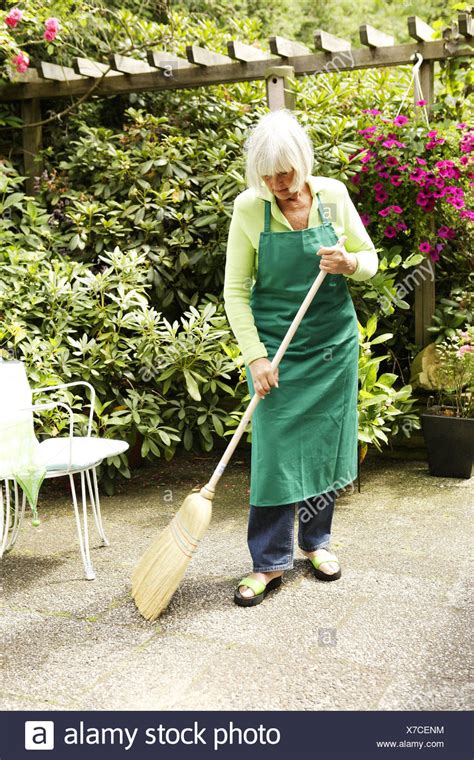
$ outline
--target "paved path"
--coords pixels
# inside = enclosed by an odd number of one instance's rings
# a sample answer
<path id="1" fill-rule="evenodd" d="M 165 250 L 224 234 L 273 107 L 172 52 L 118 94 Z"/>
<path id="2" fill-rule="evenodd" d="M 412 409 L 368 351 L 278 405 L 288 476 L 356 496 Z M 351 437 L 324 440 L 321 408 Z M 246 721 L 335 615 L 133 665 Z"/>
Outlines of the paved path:
<path id="1" fill-rule="evenodd" d="M 1 709 L 28 710 L 65 709 L 157 710 L 161 709 L 464 710 L 472 706 L 468 690 L 468 648 L 473 624 L 467 611 L 473 481 L 434 478 L 428 474 L 426 462 L 371 459 L 363 465 L 361 493 L 348 491 L 338 498 L 333 524 L 332 548 L 340 558 L 343 578 L 333 583 L 317 582 L 310 573 L 308 561 L 297 555 L 294 570 L 286 572 L 283 587 L 255 609 L 237 608 L 232 601 L 234 584 L 250 567 L 246 539 L 249 469 L 247 453 L 238 452 L 218 486 L 211 526 L 168 610 L 153 624 L 141 619 L 130 597 L 129 581 L 133 566 L 161 526 L 165 526 L 191 488 L 207 482 L 218 456 L 186 457 L 133 472 L 133 481 L 123 485 L 113 498 L 103 497 L 103 516 L 111 547 L 92 549 L 97 581 L 83 581 L 73 518 L 65 480 L 45 483 L 40 504 L 41 527 L 35 529 L 28 518 L 14 550 L 0 563 L 4 589 L 3 628 L 4 654 L 1 688 Z M 94 532 L 92 546 L 99 546 Z"/>

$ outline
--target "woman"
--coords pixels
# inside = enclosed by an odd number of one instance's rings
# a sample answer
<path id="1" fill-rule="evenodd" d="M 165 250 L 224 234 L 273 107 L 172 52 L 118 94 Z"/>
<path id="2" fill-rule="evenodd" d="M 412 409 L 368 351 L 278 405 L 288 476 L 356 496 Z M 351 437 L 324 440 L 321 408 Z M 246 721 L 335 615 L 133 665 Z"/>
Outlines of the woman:
<path id="1" fill-rule="evenodd" d="M 342 575 L 337 557 L 328 550 L 337 488 L 344 488 L 357 477 L 357 409 L 359 340 L 356 315 L 345 277 L 360 281 L 372 277 L 378 269 L 378 258 L 373 245 L 342 181 L 311 175 L 314 158 L 310 138 L 291 112 L 285 109 L 263 115 L 247 141 L 246 190 L 236 197 L 228 238 L 224 290 L 225 311 L 242 353 L 250 395 L 258 393 L 261 398 L 252 419 L 251 479 L 248 542 L 254 570 L 240 581 L 233 599 L 240 606 L 254 606 L 281 583 L 283 571 L 293 567 L 293 540 L 295 505 L 298 513 L 298 544 L 320 580 L 334 581 Z M 320 269 L 327 273 L 276 371 L 271 369 L 271 361 Z"/>

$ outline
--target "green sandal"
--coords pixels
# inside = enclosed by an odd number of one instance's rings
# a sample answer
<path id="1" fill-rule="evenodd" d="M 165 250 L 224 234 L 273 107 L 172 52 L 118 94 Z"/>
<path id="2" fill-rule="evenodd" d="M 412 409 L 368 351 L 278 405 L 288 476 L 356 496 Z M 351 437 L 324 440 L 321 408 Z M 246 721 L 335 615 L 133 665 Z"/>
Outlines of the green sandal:
<path id="1" fill-rule="evenodd" d="M 327 581 L 331 581 L 339 579 L 341 576 L 341 572 L 340 565 L 338 570 L 331 574 L 325 573 L 319 569 L 320 565 L 326 562 L 335 562 L 339 565 L 339 561 L 335 555 L 328 551 L 329 556 L 323 557 L 316 557 L 310 558 L 313 568 L 313 572 L 316 578 L 320 580 Z"/>
<path id="2" fill-rule="evenodd" d="M 237 605 L 245 607 L 254 606 L 261 603 L 269 592 L 279 587 L 282 581 L 282 576 L 278 576 L 270 580 L 267 584 L 266 584 L 259 580 L 249 577 L 242 578 L 237 587 L 234 594 L 234 601 Z M 254 591 L 254 596 L 250 597 L 246 597 L 241 594 L 239 588 L 243 585 L 249 587 Z"/>

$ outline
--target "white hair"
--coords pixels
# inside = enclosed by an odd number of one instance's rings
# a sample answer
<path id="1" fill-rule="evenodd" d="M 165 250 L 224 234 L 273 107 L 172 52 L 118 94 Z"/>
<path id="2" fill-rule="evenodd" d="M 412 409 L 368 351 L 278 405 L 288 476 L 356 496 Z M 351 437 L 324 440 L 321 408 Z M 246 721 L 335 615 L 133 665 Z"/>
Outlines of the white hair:
<path id="1" fill-rule="evenodd" d="M 247 153 L 246 168 L 246 179 L 248 186 L 258 190 L 264 185 L 263 176 L 296 170 L 292 184 L 289 188 L 290 192 L 299 192 L 312 171 L 314 160 L 314 155 L 312 143 L 307 133 L 290 110 L 286 109 L 281 109 L 264 114 L 253 129 L 244 146 Z"/>

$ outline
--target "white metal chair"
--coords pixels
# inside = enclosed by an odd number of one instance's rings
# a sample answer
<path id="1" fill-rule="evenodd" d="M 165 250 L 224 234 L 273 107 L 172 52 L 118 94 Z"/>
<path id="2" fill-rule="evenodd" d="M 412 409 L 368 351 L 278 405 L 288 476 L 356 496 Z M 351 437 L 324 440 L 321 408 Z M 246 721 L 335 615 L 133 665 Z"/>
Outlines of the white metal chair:
<path id="1" fill-rule="evenodd" d="M 16 408 L 16 412 L 29 413 L 60 407 L 66 409 L 69 415 L 69 437 L 50 438 L 39 443 L 36 438 L 36 463 L 45 470 L 44 479 L 65 476 L 69 476 L 79 547 L 84 567 L 86 580 L 95 580 L 95 574 L 90 555 L 87 507 L 87 494 L 89 498 L 93 516 L 97 530 L 104 546 L 110 545 L 103 528 L 97 479 L 96 468 L 104 459 L 121 454 L 128 449 L 129 443 L 122 441 L 91 436 L 95 397 L 95 391 L 92 385 L 85 381 L 76 381 L 53 386 L 48 386 L 31 390 L 28 384 L 28 390 L 31 395 L 43 392 L 55 391 L 80 385 L 88 386 L 91 396 L 87 435 L 80 437 L 73 434 L 73 411 L 65 402 L 57 401 L 27 405 L 22 404 Z M 15 545 L 24 516 L 26 504 L 26 495 L 23 490 L 20 504 L 20 489 L 14 473 L 2 471 L 1 475 L 0 490 L 0 558 Z M 82 510 L 82 523 L 78 504 L 74 477 L 75 473 L 80 473 Z M 0 361 L 0 392 L 2 366 L 14 364 L 10 361 Z M 23 369 L 17 368 L 21 375 L 24 370 L 24 364 Z"/>

